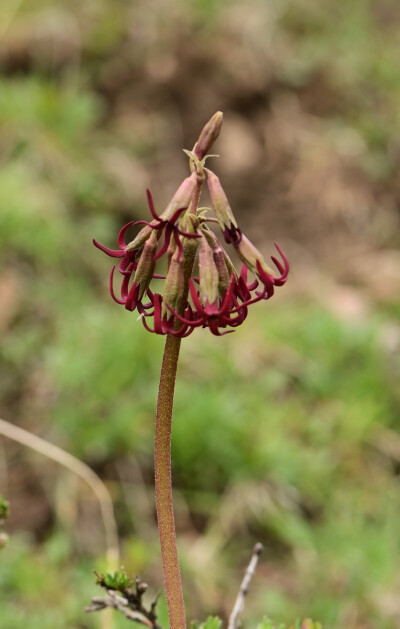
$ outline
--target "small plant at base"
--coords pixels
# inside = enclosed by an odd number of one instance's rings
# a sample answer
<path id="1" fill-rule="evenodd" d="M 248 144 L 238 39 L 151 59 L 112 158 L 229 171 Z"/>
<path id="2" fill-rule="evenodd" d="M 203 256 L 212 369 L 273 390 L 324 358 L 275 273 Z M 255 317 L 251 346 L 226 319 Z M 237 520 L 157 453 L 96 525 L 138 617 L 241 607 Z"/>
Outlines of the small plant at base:
<path id="1" fill-rule="evenodd" d="M 115 590 L 123 591 L 129 588 L 133 585 L 133 580 L 128 577 L 125 571 L 122 568 L 120 572 L 116 571 L 112 574 L 108 572 L 105 575 L 95 572 L 96 576 L 96 583 L 105 588 Z"/>
<path id="2" fill-rule="evenodd" d="M 134 580 L 129 578 L 123 568 L 119 572 L 100 574 L 95 571 L 96 579 L 96 583 L 106 590 L 106 596 L 102 597 L 92 597 L 92 604 L 85 609 L 86 612 L 90 612 L 102 610 L 110 607 L 116 609 L 124 615 L 129 620 L 145 625 L 154 629 L 161 629 L 157 622 L 156 605 L 158 599 L 158 595 L 154 598 L 149 607 L 146 607 L 143 601 L 143 597 L 148 588 L 147 584 L 143 582 L 137 575 Z"/>
<path id="3" fill-rule="evenodd" d="M 9 502 L 7 501 L 0 495 L 0 529 L 3 527 L 4 522 L 9 516 L 10 511 Z M 2 550 L 7 544 L 9 540 L 8 534 L 1 530 L 0 531 L 0 550 Z"/>
<path id="4" fill-rule="evenodd" d="M 284 624 L 275 625 L 269 618 L 264 618 L 261 623 L 257 627 L 257 629 L 322 629 L 321 624 L 310 619 L 298 620 L 293 624 L 288 627 Z"/>
<path id="5" fill-rule="evenodd" d="M 111 257 L 119 260 L 118 269 L 121 279 L 119 294 L 115 294 L 114 286 L 116 265 L 111 268 L 109 284 L 110 293 L 115 302 L 131 311 L 137 310 L 144 326 L 148 331 L 167 336 L 161 371 L 157 408 L 155 436 L 155 483 L 157 516 L 169 618 L 171 629 L 185 629 L 186 622 L 176 540 L 172 499 L 171 468 L 171 427 L 174 391 L 181 339 L 200 327 L 208 329 L 217 337 L 234 331 L 247 318 L 249 305 L 272 298 L 275 288 L 286 283 L 290 264 L 279 246 L 275 245 L 281 259 L 272 256 L 276 271 L 269 266 L 262 255 L 244 234 L 238 225 L 218 177 L 205 166 L 212 145 L 219 136 L 223 117 L 222 112 L 217 112 L 204 127 L 192 151 L 184 151 L 189 157 L 190 175 L 183 181 L 162 213 L 157 214 L 151 194 L 147 190 L 147 198 L 152 220 L 130 222 L 121 229 L 117 238 L 118 249 L 111 249 L 94 240 L 95 246 Z M 242 263 L 239 272 L 210 226 L 219 225 L 225 243 L 233 247 Z M 206 180 L 215 216 L 209 217 L 206 209 L 199 207 L 200 192 Z M 140 225 L 141 229 L 131 241 L 126 243 L 125 237 L 128 229 Z M 167 269 L 165 276 L 155 271 L 159 260 L 165 257 Z"/>

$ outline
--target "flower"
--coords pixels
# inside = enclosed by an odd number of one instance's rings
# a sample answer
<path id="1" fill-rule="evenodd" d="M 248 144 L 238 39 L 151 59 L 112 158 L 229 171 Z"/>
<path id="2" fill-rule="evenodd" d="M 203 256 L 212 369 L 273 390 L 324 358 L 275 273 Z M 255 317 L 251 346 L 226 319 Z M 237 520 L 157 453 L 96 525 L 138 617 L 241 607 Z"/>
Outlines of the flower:
<path id="1" fill-rule="evenodd" d="M 110 293 L 114 301 L 130 311 L 137 310 L 144 326 L 149 331 L 160 335 L 170 334 L 184 338 L 199 327 L 208 328 L 212 334 L 219 336 L 232 332 L 247 318 L 249 305 L 271 298 L 275 289 L 286 282 L 289 271 L 289 263 L 281 248 L 275 243 L 281 259 L 271 256 L 278 273 L 269 267 L 261 253 L 242 232 L 237 223 L 219 179 L 211 170 L 204 168 L 206 152 L 218 135 L 222 124 L 222 115 L 219 111 L 205 127 L 192 152 L 185 151 L 191 158 L 191 175 L 184 180 L 161 215 L 156 212 L 151 192 L 147 189 L 147 199 L 152 220 L 129 221 L 120 231 L 117 238 L 118 249 L 111 249 L 94 240 L 95 246 L 108 255 L 119 260 L 118 271 L 122 277 L 119 296 L 114 293 L 115 264 L 111 270 L 109 285 Z M 218 223 L 226 243 L 231 245 L 242 263 L 240 274 L 210 226 Z M 200 191 L 206 175 L 215 218 L 209 217 L 204 208 L 197 208 Z M 126 244 L 125 239 L 128 228 L 144 225 L 130 243 Z M 156 273 L 156 267 L 165 258 L 166 275 Z M 156 279 L 164 283 L 157 291 L 152 288 Z M 249 271 L 253 277 L 248 279 Z"/>

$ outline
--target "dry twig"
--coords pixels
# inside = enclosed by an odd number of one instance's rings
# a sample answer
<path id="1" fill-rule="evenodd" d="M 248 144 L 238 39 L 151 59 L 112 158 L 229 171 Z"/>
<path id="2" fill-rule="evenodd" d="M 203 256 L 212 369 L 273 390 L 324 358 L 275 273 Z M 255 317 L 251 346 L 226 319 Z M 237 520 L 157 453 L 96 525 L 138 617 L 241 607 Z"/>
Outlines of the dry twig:
<path id="1" fill-rule="evenodd" d="M 153 623 L 138 611 L 129 609 L 129 602 L 126 598 L 111 590 L 107 590 L 107 596 L 103 597 L 92 597 L 92 604 L 84 609 L 87 612 L 99 611 L 109 607 L 116 609 L 122 613 L 127 619 L 143 624 L 149 627 L 154 627 Z"/>
<path id="2" fill-rule="evenodd" d="M 25 430 L 0 418 L 0 434 L 32 449 L 62 465 L 78 476 L 87 483 L 95 495 L 99 503 L 105 532 L 107 555 L 107 561 L 110 569 L 114 569 L 119 563 L 119 550 L 117 528 L 114 513 L 112 500 L 107 488 L 99 477 L 84 463 L 72 455 L 53 444 Z"/>
<path id="3" fill-rule="evenodd" d="M 263 549 L 262 543 L 257 543 L 254 548 L 250 562 L 247 568 L 243 579 L 231 614 L 229 620 L 228 629 L 235 629 L 238 625 L 238 618 L 244 607 L 244 601 L 247 594 L 248 593 L 251 580 L 254 575 L 260 555 Z"/>

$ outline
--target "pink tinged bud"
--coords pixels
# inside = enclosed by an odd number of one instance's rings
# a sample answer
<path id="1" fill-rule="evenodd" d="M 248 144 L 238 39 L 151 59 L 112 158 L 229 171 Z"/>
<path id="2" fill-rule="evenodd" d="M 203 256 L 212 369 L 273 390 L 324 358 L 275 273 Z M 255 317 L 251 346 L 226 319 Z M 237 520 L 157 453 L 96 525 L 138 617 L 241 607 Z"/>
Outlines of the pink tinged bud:
<path id="1" fill-rule="evenodd" d="M 213 172 L 208 169 L 205 169 L 208 175 L 207 182 L 212 203 L 216 217 L 227 242 L 232 242 L 234 243 L 240 239 L 241 232 L 238 228 L 237 223 L 229 204 L 228 200 L 222 187 L 219 179 Z"/>
<path id="2" fill-rule="evenodd" d="M 212 146 L 219 136 L 221 130 L 223 119 L 223 113 L 218 110 L 206 124 L 202 130 L 198 139 L 193 149 L 193 152 L 199 160 L 202 160 L 209 152 Z"/>
<path id="3" fill-rule="evenodd" d="M 181 313 L 184 303 L 186 292 L 185 285 L 184 262 L 184 254 L 177 248 L 172 256 L 164 285 L 162 311 L 162 318 L 166 317 L 168 321 L 173 315 L 170 310 L 166 307 L 165 303 L 173 310 L 178 313 Z"/>
<path id="4" fill-rule="evenodd" d="M 157 248 L 158 243 L 156 231 L 152 231 L 150 236 L 145 243 L 138 262 L 133 283 L 126 298 L 125 308 L 129 310 L 134 310 L 142 298 L 145 292 L 149 286 L 152 279 L 155 267 L 155 262 L 154 258 Z"/>
<path id="5" fill-rule="evenodd" d="M 230 272 L 227 265 L 226 260 L 227 256 L 221 246 L 213 251 L 214 260 L 218 273 L 218 290 L 221 297 L 227 289 L 230 281 L 232 271 Z"/>
<path id="6" fill-rule="evenodd" d="M 171 219 L 177 210 L 184 208 L 188 208 L 197 184 L 196 173 L 193 173 L 185 179 L 175 193 L 170 202 L 159 218 L 163 221 L 167 221 Z"/>
<path id="7" fill-rule="evenodd" d="M 189 207 L 193 194 L 197 184 L 196 179 L 196 174 L 194 173 L 184 180 L 174 195 L 164 212 L 160 216 L 156 216 L 150 194 L 148 190 L 148 197 L 150 209 L 155 219 L 144 226 L 134 239 L 126 246 L 126 251 L 130 251 L 141 248 L 153 230 L 161 230 L 165 224 L 169 222 L 175 223 L 183 210 Z"/>
<path id="8" fill-rule="evenodd" d="M 203 304 L 207 303 L 212 304 L 216 302 L 218 294 L 219 276 L 217 267 L 214 260 L 213 250 L 208 243 L 206 238 L 203 235 L 199 250 L 199 270 L 200 292 L 200 299 Z"/>
<path id="9" fill-rule="evenodd" d="M 228 288 L 232 274 L 236 276 L 237 274 L 232 263 L 213 232 L 209 230 L 204 229 L 203 234 L 213 251 L 214 262 L 218 273 L 218 291 L 220 296 L 222 296 Z"/>
<path id="10" fill-rule="evenodd" d="M 238 243 L 234 245 L 239 257 L 255 275 L 260 275 L 260 272 L 273 276 L 273 271 L 266 263 L 262 255 L 246 236 L 242 235 L 241 239 Z"/>
<path id="11" fill-rule="evenodd" d="M 189 280 L 192 274 L 195 258 L 199 247 L 199 243 L 201 240 L 201 235 L 199 234 L 194 237 L 184 237 L 181 239 L 183 255 L 183 266 L 184 272 L 185 290 L 187 290 Z"/>
<path id="12" fill-rule="evenodd" d="M 153 228 L 149 225 L 145 225 L 147 226 L 143 227 L 133 240 L 126 246 L 126 251 L 129 252 L 141 248 L 148 238 L 153 231 Z"/>

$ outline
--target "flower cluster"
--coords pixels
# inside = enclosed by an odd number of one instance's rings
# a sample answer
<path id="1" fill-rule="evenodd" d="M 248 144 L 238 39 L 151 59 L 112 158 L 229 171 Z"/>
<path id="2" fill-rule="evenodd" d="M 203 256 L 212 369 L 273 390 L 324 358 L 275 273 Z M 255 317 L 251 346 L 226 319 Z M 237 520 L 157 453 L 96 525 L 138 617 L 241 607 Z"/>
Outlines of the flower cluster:
<path id="1" fill-rule="evenodd" d="M 205 127 L 192 152 L 186 151 L 189 155 L 192 173 L 183 182 L 162 214 L 158 215 L 149 190 L 147 195 L 152 221 L 130 222 L 121 229 L 117 239 L 118 249 L 110 249 L 94 240 L 94 245 L 110 256 L 119 259 L 118 272 L 122 277 L 118 297 L 114 290 L 115 265 L 110 273 L 110 292 L 113 299 L 130 311 L 137 310 L 146 329 L 157 334 L 171 334 L 181 337 L 187 336 L 197 327 L 209 328 L 212 333 L 218 336 L 232 331 L 246 319 L 249 305 L 272 297 L 275 287 L 285 284 L 289 270 L 288 261 L 279 246 L 275 245 L 281 258 L 271 257 L 277 271 L 272 270 L 266 263 L 262 255 L 239 228 L 218 177 L 204 165 L 208 148 L 218 135 L 223 115 L 218 112 Z M 216 223 L 220 225 L 225 242 L 233 247 L 242 265 L 239 273 L 210 226 Z M 198 208 L 200 189 L 206 179 L 215 216 L 208 217 L 206 208 Z M 143 226 L 134 239 L 127 244 L 124 238 L 129 227 Z M 155 273 L 157 264 L 165 274 Z M 162 290 L 156 283 L 162 283 Z"/>

